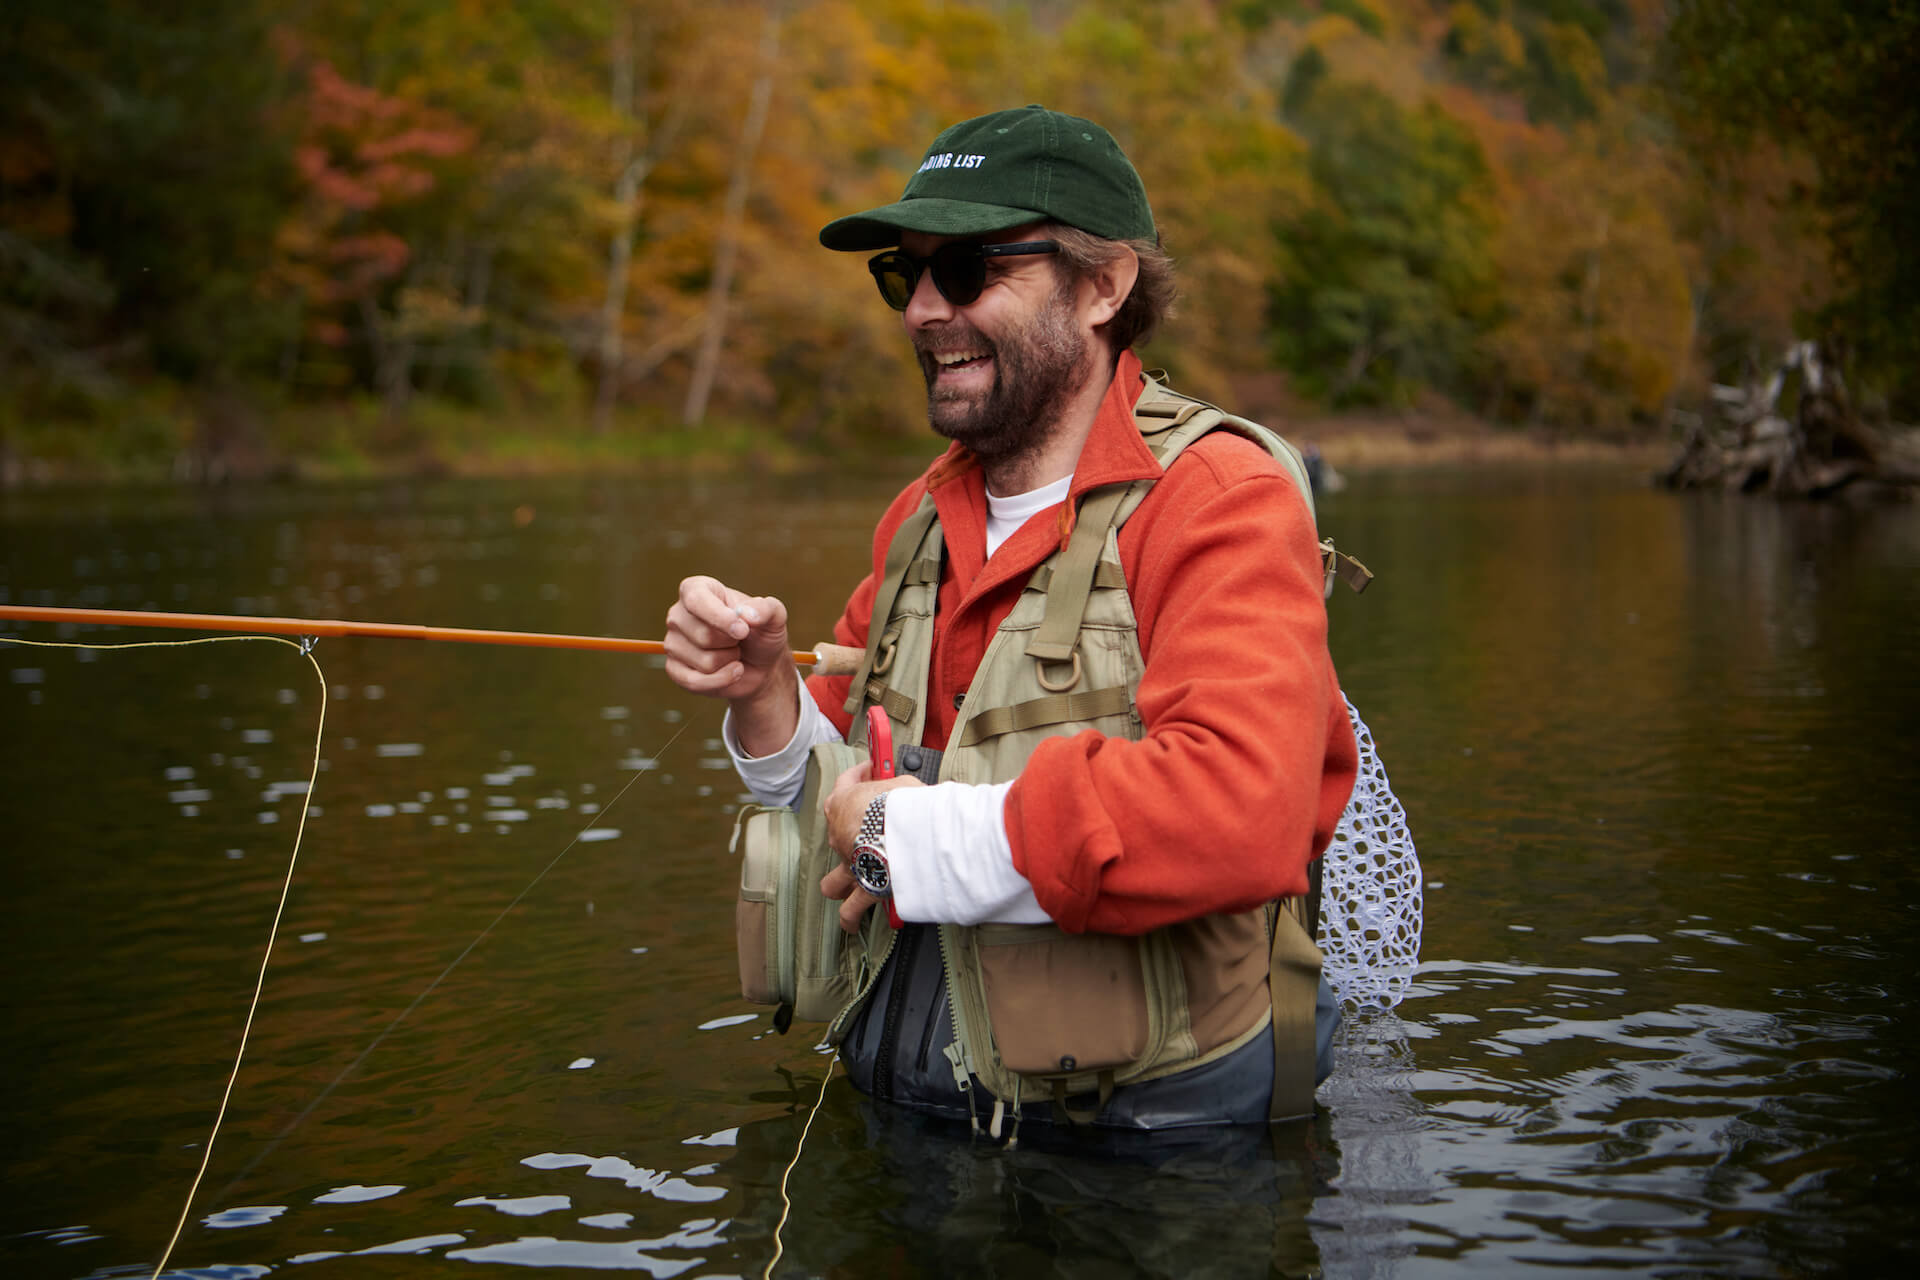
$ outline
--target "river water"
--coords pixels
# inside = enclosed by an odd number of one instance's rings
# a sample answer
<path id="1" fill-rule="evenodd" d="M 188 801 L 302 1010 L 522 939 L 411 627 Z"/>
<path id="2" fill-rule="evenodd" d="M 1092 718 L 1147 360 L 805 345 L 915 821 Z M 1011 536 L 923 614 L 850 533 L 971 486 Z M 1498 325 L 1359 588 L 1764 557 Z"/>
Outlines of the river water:
<path id="1" fill-rule="evenodd" d="M 6 981 L 0 1271 L 11 1278 L 149 1275 L 188 1196 L 239 1040 L 301 817 L 325 685 L 320 771 L 244 1064 L 171 1265 L 176 1276 L 449 1276 L 491 1266 L 715 1276 L 789 1276 L 1511 1276 L 1590 1268 L 1669 1276 L 1909 1275 L 1920 1250 L 1916 1057 L 1920 659 L 1920 513 L 1655 494 L 1623 472 L 1522 470 L 1364 474 L 1322 506 L 1322 525 L 1380 574 L 1369 593 L 1332 603 L 1334 655 L 1408 812 L 1427 880 L 1423 968 L 1397 1013 L 1351 1020 L 1317 1122 L 1163 1152 L 1002 1151 L 873 1110 L 836 1075 L 805 1026 L 782 1038 L 736 991 L 727 831 L 740 794 L 717 739 L 719 714 L 636 657 L 366 640 L 322 640 L 313 657 L 262 641 L 111 651 L 0 646 L 0 955 Z M 657 637 L 677 578 L 697 570 L 784 595 L 803 644 L 826 635 L 898 474 L 820 481 L 759 477 L 0 496 L 0 602 L 290 615 Z M 186 635 L 0 623 L 0 635 L 98 644 Z"/>

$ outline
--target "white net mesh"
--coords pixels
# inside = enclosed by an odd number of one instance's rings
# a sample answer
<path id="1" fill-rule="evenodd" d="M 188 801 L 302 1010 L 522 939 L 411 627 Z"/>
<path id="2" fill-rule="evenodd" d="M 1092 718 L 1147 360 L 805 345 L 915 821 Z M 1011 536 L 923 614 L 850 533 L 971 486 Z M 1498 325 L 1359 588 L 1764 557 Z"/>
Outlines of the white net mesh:
<path id="1" fill-rule="evenodd" d="M 1326 977 L 1343 1003 L 1362 1008 L 1392 1009 L 1405 997 L 1418 964 L 1423 919 L 1422 874 L 1402 806 L 1393 793 L 1370 733 L 1351 701 L 1346 702 L 1360 754 L 1353 793 L 1324 857 L 1319 930 Z"/>

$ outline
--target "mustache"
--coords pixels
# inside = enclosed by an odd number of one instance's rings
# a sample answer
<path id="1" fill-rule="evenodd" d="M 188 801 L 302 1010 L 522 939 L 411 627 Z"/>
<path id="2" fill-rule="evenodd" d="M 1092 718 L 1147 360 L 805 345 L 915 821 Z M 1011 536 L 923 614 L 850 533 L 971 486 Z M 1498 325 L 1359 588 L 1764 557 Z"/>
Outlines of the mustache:
<path id="1" fill-rule="evenodd" d="M 938 355 L 962 351 L 981 351 L 991 356 L 997 353 L 997 345 L 971 326 L 963 328 L 950 328 L 937 331 L 920 331 L 911 335 L 913 350 L 923 366 L 929 365 Z"/>

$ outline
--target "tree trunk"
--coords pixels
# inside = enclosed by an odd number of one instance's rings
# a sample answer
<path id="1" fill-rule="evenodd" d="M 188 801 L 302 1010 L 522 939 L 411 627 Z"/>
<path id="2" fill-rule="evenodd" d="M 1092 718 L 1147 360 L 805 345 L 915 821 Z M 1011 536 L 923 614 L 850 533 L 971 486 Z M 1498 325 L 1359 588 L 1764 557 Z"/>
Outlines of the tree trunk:
<path id="1" fill-rule="evenodd" d="M 616 224 L 610 243 L 606 290 L 601 313 L 598 352 L 599 375 L 593 412 L 593 433 L 605 436 L 610 426 L 611 414 L 623 374 L 623 331 L 633 237 L 638 218 L 639 194 L 647 166 L 641 160 L 627 160 L 615 187 Z"/>
<path id="2" fill-rule="evenodd" d="M 634 230 L 637 222 L 639 192 L 648 165 L 634 155 L 634 15 L 631 6 L 622 4 L 623 11 L 616 23 L 611 58 L 611 96 L 613 111 L 628 125 L 615 145 L 615 224 L 610 240 L 606 288 L 601 311 L 598 350 L 599 373 L 592 419 L 594 435 L 606 435 L 622 372 L 624 316 Z"/>
<path id="3" fill-rule="evenodd" d="M 1657 482 L 1673 489 L 1709 488 L 1766 493 L 1779 497 L 1829 497 L 1855 486 L 1889 489 L 1920 484 L 1920 469 L 1912 464 L 1908 441 L 1882 436 L 1855 416 L 1840 370 L 1823 344 L 1809 341 L 1794 344 L 1765 381 L 1741 387 L 1717 385 L 1712 388 L 1713 413 L 1687 416 L 1681 448 Z M 1790 418 L 1779 411 L 1779 400 L 1793 373 L 1800 378 L 1799 398 Z"/>
<path id="4" fill-rule="evenodd" d="M 609 239 L 607 278 L 596 339 L 598 374 L 592 420 L 595 435 L 606 435 L 622 384 L 636 372 L 627 359 L 624 342 L 625 317 L 634 238 L 643 206 L 646 180 L 685 122 L 693 95 L 679 91 L 679 86 L 702 73 L 695 64 L 682 65 L 665 94 L 666 113 L 649 129 L 646 111 L 638 105 L 641 94 L 639 71 L 650 46 L 644 46 L 639 29 L 640 0 L 623 0 L 621 17 L 615 24 L 611 61 L 610 99 L 614 112 L 626 125 L 614 148 L 614 183 L 615 224 Z"/>
<path id="5" fill-rule="evenodd" d="M 397 419 L 405 412 L 410 396 L 415 343 L 404 321 L 401 304 L 396 302 L 395 313 L 390 319 L 372 294 L 368 293 L 359 298 L 359 308 L 373 356 L 375 388 L 381 397 L 386 414 L 391 419 Z M 411 265 L 399 288 L 402 294 L 412 278 Z"/>
<path id="6" fill-rule="evenodd" d="M 707 318 L 683 412 L 684 424 L 698 425 L 705 417 L 724 339 L 731 283 L 734 273 L 752 166 L 764 128 L 771 98 L 773 74 L 778 50 L 779 20 L 777 11 L 770 8 L 765 16 L 760 51 L 760 64 L 736 153 L 715 253 L 714 271 L 708 294 Z"/>
<path id="7" fill-rule="evenodd" d="M 1333 390 L 1333 399 L 1337 404 L 1343 396 L 1357 384 L 1368 368 L 1381 352 L 1370 333 L 1358 342 L 1351 351 Z"/>

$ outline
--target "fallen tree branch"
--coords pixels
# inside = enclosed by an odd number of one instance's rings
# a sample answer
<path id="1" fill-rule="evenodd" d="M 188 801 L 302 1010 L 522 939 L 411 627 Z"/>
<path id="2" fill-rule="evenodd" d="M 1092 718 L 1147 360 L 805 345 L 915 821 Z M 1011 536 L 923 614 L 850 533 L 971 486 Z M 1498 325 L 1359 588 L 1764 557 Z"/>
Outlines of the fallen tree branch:
<path id="1" fill-rule="evenodd" d="M 1794 343 L 1766 379 L 1739 387 L 1717 384 L 1711 389 L 1709 414 L 1676 415 L 1684 428 L 1677 453 L 1655 482 L 1669 489 L 1712 489 L 1766 493 L 1776 497 L 1827 498 L 1852 489 L 1905 490 L 1920 483 L 1920 459 L 1904 436 L 1886 435 L 1869 426 L 1855 412 L 1837 364 L 1821 342 Z M 1782 395 L 1797 388 L 1797 400 L 1789 411 L 1781 409 Z"/>

